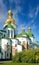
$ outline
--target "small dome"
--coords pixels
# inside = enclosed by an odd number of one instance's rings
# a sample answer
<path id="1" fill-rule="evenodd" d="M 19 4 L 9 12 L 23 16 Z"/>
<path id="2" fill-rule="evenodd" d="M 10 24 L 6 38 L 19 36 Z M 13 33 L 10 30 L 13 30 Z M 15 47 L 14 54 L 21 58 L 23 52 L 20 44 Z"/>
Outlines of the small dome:
<path id="1" fill-rule="evenodd" d="M 30 26 L 29 28 L 28 26 L 28 30 L 31 30 Z"/>
<path id="2" fill-rule="evenodd" d="M 10 9 L 8 12 L 8 18 L 5 23 L 6 24 L 10 24 L 8 23 L 15 24 L 17 23 L 15 21 L 12 17 L 13 13 L 12 12 Z"/>
<path id="3" fill-rule="evenodd" d="M 22 27 L 22 31 L 25 31 L 25 29 L 26 28 Z"/>
<path id="4" fill-rule="evenodd" d="M 8 12 L 8 15 L 13 15 L 12 11 L 10 9 Z"/>
<path id="5" fill-rule="evenodd" d="M 27 32 L 26 34 L 25 29 L 26 28 L 22 27 L 22 30 L 20 34 L 22 36 L 27 36 Z"/>
<path id="6" fill-rule="evenodd" d="M 15 20 L 11 19 L 12 23 L 11 21 L 12 24 L 16 24 Z"/>

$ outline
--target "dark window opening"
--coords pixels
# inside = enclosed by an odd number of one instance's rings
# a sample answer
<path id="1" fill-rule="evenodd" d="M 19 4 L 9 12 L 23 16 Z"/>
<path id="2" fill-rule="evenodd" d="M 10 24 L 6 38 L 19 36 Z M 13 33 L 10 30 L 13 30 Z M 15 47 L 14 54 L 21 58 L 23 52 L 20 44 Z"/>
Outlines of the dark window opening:
<path id="1" fill-rule="evenodd" d="M 8 54 L 7 52 L 7 56 L 8 58 Z"/>
<path id="2" fill-rule="evenodd" d="M 1 52 L 1 45 L 0 47 L 0 54 Z"/>

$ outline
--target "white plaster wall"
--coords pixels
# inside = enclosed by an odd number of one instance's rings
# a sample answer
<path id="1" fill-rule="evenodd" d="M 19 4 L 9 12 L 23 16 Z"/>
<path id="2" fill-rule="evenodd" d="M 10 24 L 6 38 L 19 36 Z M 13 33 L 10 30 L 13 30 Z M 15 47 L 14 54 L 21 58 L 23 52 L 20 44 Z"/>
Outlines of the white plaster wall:
<path id="1" fill-rule="evenodd" d="M 4 60 L 5 58 L 5 50 L 4 46 L 7 45 L 8 42 L 9 48 L 8 52 L 9 56 L 7 57 L 7 51 L 6 54 L 6 58 L 11 58 L 10 57 L 10 52 L 11 54 L 10 49 L 11 49 L 10 45 L 10 41 L 7 39 L 1 39 L 1 43 L 3 43 L 1 45 L 3 54 L 2 57 Z"/>
<path id="2" fill-rule="evenodd" d="M 30 40 L 28 38 L 28 43 L 30 46 Z"/>
<path id="3" fill-rule="evenodd" d="M 30 37 L 31 41 L 34 42 L 34 38 L 32 37 Z"/>
<path id="4" fill-rule="evenodd" d="M 5 50 L 4 45 L 6 44 L 7 46 L 8 40 L 6 39 L 1 39 L 1 41 L 2 45 L 1 43 L 2 49 L 2 54 L 3 52 L 2 58 L 5 59 Z"/>
<path id="5" fill-rule="evenodd" d="M 22 50 L 22 46 L 21 45 L 17 45 L 17 52 L 21 52 Z"/>
<path id="6" fill-rule="evenodd" d="M 18 43 L 18 40 L 15 39 L 11 39 L 12 41 L 12 46 L 16 46 L 14 45 Z"/>
<path id="7" fill-rule="evenodd" d="M 27 44 L 28 39 L 26 38 L 25 38 L 19 37 L 21 38 L 17 38 L 21 43 L 22 44 L 24 40 Z"/>
<path id="8" fill-rule="evenodd" d="M 12 46 L 15 46 L 16 43 L 17 45 L 16 50 L 17 48 L 17 52 L 21 52 L 22 50 L 22 46 L 17 44 L 20 43 L 17 41 L 19 40 L 13 39 L 12 40 Z"/>
<path id="9" fill-rule="evenodd" d="M 2 51 L 3 55 L 2 53 L 2 59 L 5 59 L 5 52 L 3 48 Z"/>
<path id="10" fill-rule="evenodd" d="M 4 48 L 5 43 L 7 46 L 8 40 L 6 39 L 1 39 L 2 46 L 3 50 Z"/>
<path id="11" fill-rule="evenodd" d="M 17 28 L 16 24 L 12 24 L 15 29 Z"/>

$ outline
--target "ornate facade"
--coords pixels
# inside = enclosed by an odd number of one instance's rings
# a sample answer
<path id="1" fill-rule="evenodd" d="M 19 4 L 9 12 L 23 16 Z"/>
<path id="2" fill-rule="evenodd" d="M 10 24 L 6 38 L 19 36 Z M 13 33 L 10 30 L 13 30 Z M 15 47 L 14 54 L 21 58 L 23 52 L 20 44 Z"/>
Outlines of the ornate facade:
<path id="1" fill-rule="evenodd" d="M 13 13 L 12 12 L 11 10 L 8 11 L 8 17 L 7 20 L 5 21 L 4 27 L 3 27 L 3 30 L 0 30 L 0 60 L 4 59 L 3 60 L 8 60 L 11 59 L 12 55 L 14 56 L 17 52 L 22 52 L 22 50 L 26 49 L 26 50 L 31 48 L 34 49 L 35 47 L 34 46 L 36 46 L 37 47 L 37 45 L 34 44 L 34 35 L 32 34 L 31 29 L 30 27 L 28 28 L 28 33 L 25 32 L 25 29 L 22 27 L 22 30 L 20 34 L 17 34 L 17 26 L 15 20 L 12 18 Z M 33 45 L 34 45 L 34 46 Z"/>

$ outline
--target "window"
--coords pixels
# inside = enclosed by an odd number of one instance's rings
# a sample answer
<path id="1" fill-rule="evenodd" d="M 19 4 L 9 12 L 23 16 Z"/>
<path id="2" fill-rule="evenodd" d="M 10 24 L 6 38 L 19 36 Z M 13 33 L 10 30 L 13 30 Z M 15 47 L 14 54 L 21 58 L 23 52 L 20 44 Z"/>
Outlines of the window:
<path id="1" fill-rule="evenodd" d="M 11 37 L 13 37 L 13 31 L 11 29 Z"/>
<path id="2" fill-rule="evenodd" d="M 5 38 L 5 33 L 4 36 Z"/>
<path id="3" fill-rule="evenodd" d="M 7 58 L 9 56 L 7 52 Z"/>
<path id="4" fill-rule="evenodd" d="M 10 29 L 12 30 L 8 30 L 8 37 L 13 38 L 14 36 L 14 30 Z"/>
<path id="5" fill-rule="evenodd" d="M 8 37 L 10 37 L 10 30 L 8 30 Z"/>

